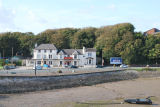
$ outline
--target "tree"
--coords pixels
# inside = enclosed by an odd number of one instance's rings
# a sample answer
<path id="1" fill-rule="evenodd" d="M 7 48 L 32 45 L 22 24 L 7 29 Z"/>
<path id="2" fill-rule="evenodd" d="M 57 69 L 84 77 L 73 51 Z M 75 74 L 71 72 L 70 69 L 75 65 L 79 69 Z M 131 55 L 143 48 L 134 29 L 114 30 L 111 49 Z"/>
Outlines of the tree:
<path id="1" fill-rule="evenodd" d="M 118 24 L 113 26 L 109 26 L 103 27 L 97 30 L 96 34 L 98 34 L 96 41 L 95 47 L 99 50 L 103 50 L 103 57 L 107 60 L 109 61 L 110 57 L 123 57 L 121 56 L 126 54 L 121 54 L 121 52 L 123 52 L 128 49 L 125 48 L 127 47 L 127 43 L 134 40 L 134 26 L 132 24 L 126 23 L 121 23 L 123 24 Z"/>
<path id="2" fill-rule="evenodd" d="M 93 48 L 95 43 L 96 38 L 95 33 L 96 29 L 94 28 L 84 28 L 86 29 L 82 29 L 75 33 L 72 40 L 72 44 L 71 47 L 74 48 L 82 48 L 84 46 L 89 48 Z"/>
<path id="3" fill-rule="evenodd" d="M 158 61 L 157 63 L 158 59 L 160 59 L 160 44 L 156 44 L 155 47 L 156 48 L 151 48 L 153 49 L 149 50 L 149 54 L 148 55 L 149 59 L 155 60 L 157 65 Z"/>
<path id="4" fill-rule="evenodd" d="M 12 48 L 14 48 L 13 54 L 15 55 L 19 50 L 20 42 L 17 37 L 12 34 L 13 33 L 8 32 L 6 33 L 4 33 L 0 35 L 0 53 L 2 53 L 2 56 L 7 57 L 11 57 L 12 55 Z"/>

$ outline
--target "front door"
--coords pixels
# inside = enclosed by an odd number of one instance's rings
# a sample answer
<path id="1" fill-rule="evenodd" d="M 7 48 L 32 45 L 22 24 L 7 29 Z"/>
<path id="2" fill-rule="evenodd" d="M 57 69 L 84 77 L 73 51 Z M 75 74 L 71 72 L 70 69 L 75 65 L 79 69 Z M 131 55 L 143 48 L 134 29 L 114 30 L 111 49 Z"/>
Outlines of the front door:
<path id="1" fill-rule="evenodd" d="M 46 61 L 44 61 L 44 64 L 46 64 Z"/>
<path id="2" fill-rule="evenodd" d="M 67 63 L 68 67 L 70 64 L 69 60 Z"/>
<path id="3" fill-rule="evenodd" d="M 71 65 L 71 61 L 67 61 L 64 63 L 68 66 Z"/>

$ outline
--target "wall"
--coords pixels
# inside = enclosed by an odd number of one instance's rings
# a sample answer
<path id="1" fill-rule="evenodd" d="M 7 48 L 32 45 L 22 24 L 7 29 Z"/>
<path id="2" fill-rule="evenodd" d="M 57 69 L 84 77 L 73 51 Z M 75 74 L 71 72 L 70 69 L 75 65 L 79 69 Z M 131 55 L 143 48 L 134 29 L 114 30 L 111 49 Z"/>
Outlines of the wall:
<path id="1" fill-rule="evenodd" d="M 138 78 L 138 74 L 134 72 L 118 71 L 107 71 L 103 72 L 99 72 L 80 74 L 65 75 L 55 76 L 37 77 L 14 77 L 10 76 L 6 77 L 0 77 L 0 93 L 18 93 L 32 91 L 44 90 L 48 90 L 60 88 L 64 88 L 81 86 L 85 86 L 97 84 L 101 83 L 117 81 Z"/>

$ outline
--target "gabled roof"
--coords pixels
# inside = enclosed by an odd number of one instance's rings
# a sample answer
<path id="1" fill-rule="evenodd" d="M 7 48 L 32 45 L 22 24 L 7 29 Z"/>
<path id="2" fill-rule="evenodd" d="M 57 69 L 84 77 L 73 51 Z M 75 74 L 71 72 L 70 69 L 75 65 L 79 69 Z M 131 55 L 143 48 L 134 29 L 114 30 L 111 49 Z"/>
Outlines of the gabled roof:
<path id="1" fill-rule="evenodd" d="M 65 54 L 63 50 L 61 50 L 57 53 L 61 55 Z"/>
<path id="2" fill-rule="evenodd" d="M 36 50 L 56 50 L 58 49 L 54 46 L 56 45 L 50 44 L 43 44 L 39 45 L 39 46 L 34 49 Z"/>
<path id="3" fill-rule="evenodd" d="M 58 53 L 59 55 L 62 50 L 64 53 L 64 54 L 68 55 L 72 55 L 75 51 L 76 52 L 81 55 L 82 53 L 83 55 L 82 49 L 63 49 Z"/>
<path id="4" fill-rule="evenodd" d="M 80 54 L 76 49 L 72 54 Z"/>
<path id="5" fill-rule="evenodd" d="M 156 28 L 151 28 L 153 29 L 150 29 L 143 33 L 146 35 L 151 34 L 155 34 L 160 32 L 160 30 Z"/>
<path id="6" fill-rule="evenodd" d="M 83 49 L 62 49 L 61 52 L 60 50 L 58 54 L 62 54 L 62 52 L 67 55 L 77 54 L 82 55 L 83 53 Z M 86 52 L 96 52 L 96 49 L 94 48 L 86 48 Z"/>

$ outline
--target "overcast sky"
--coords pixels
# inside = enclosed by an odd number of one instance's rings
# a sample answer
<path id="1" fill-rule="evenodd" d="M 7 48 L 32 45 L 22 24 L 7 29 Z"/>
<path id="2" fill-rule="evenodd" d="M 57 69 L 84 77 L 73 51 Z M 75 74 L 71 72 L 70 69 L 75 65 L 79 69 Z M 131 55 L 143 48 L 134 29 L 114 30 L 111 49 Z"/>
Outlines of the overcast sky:
<path id="1" fill-rule="evenodd" d="M 160 7 L 160 0 L 0 0 L 0 32 L 4 32 L 9 31 L 13 32 L 17 31 L 22 32 L 32 32 L 36 34 L 41 32 L 47 29 L 61 28 L 68 27 L 82 28 L 83 27 L 99 27 L 103 26 L 116 24 L 119 23 L 128 22 L 132 23 L 135 27 L 137 32 L 138 31 L 142 31 L 142 32 L 152 28 L 155 27 L 160 29 L 160 13 L 159 15 Z"/>

